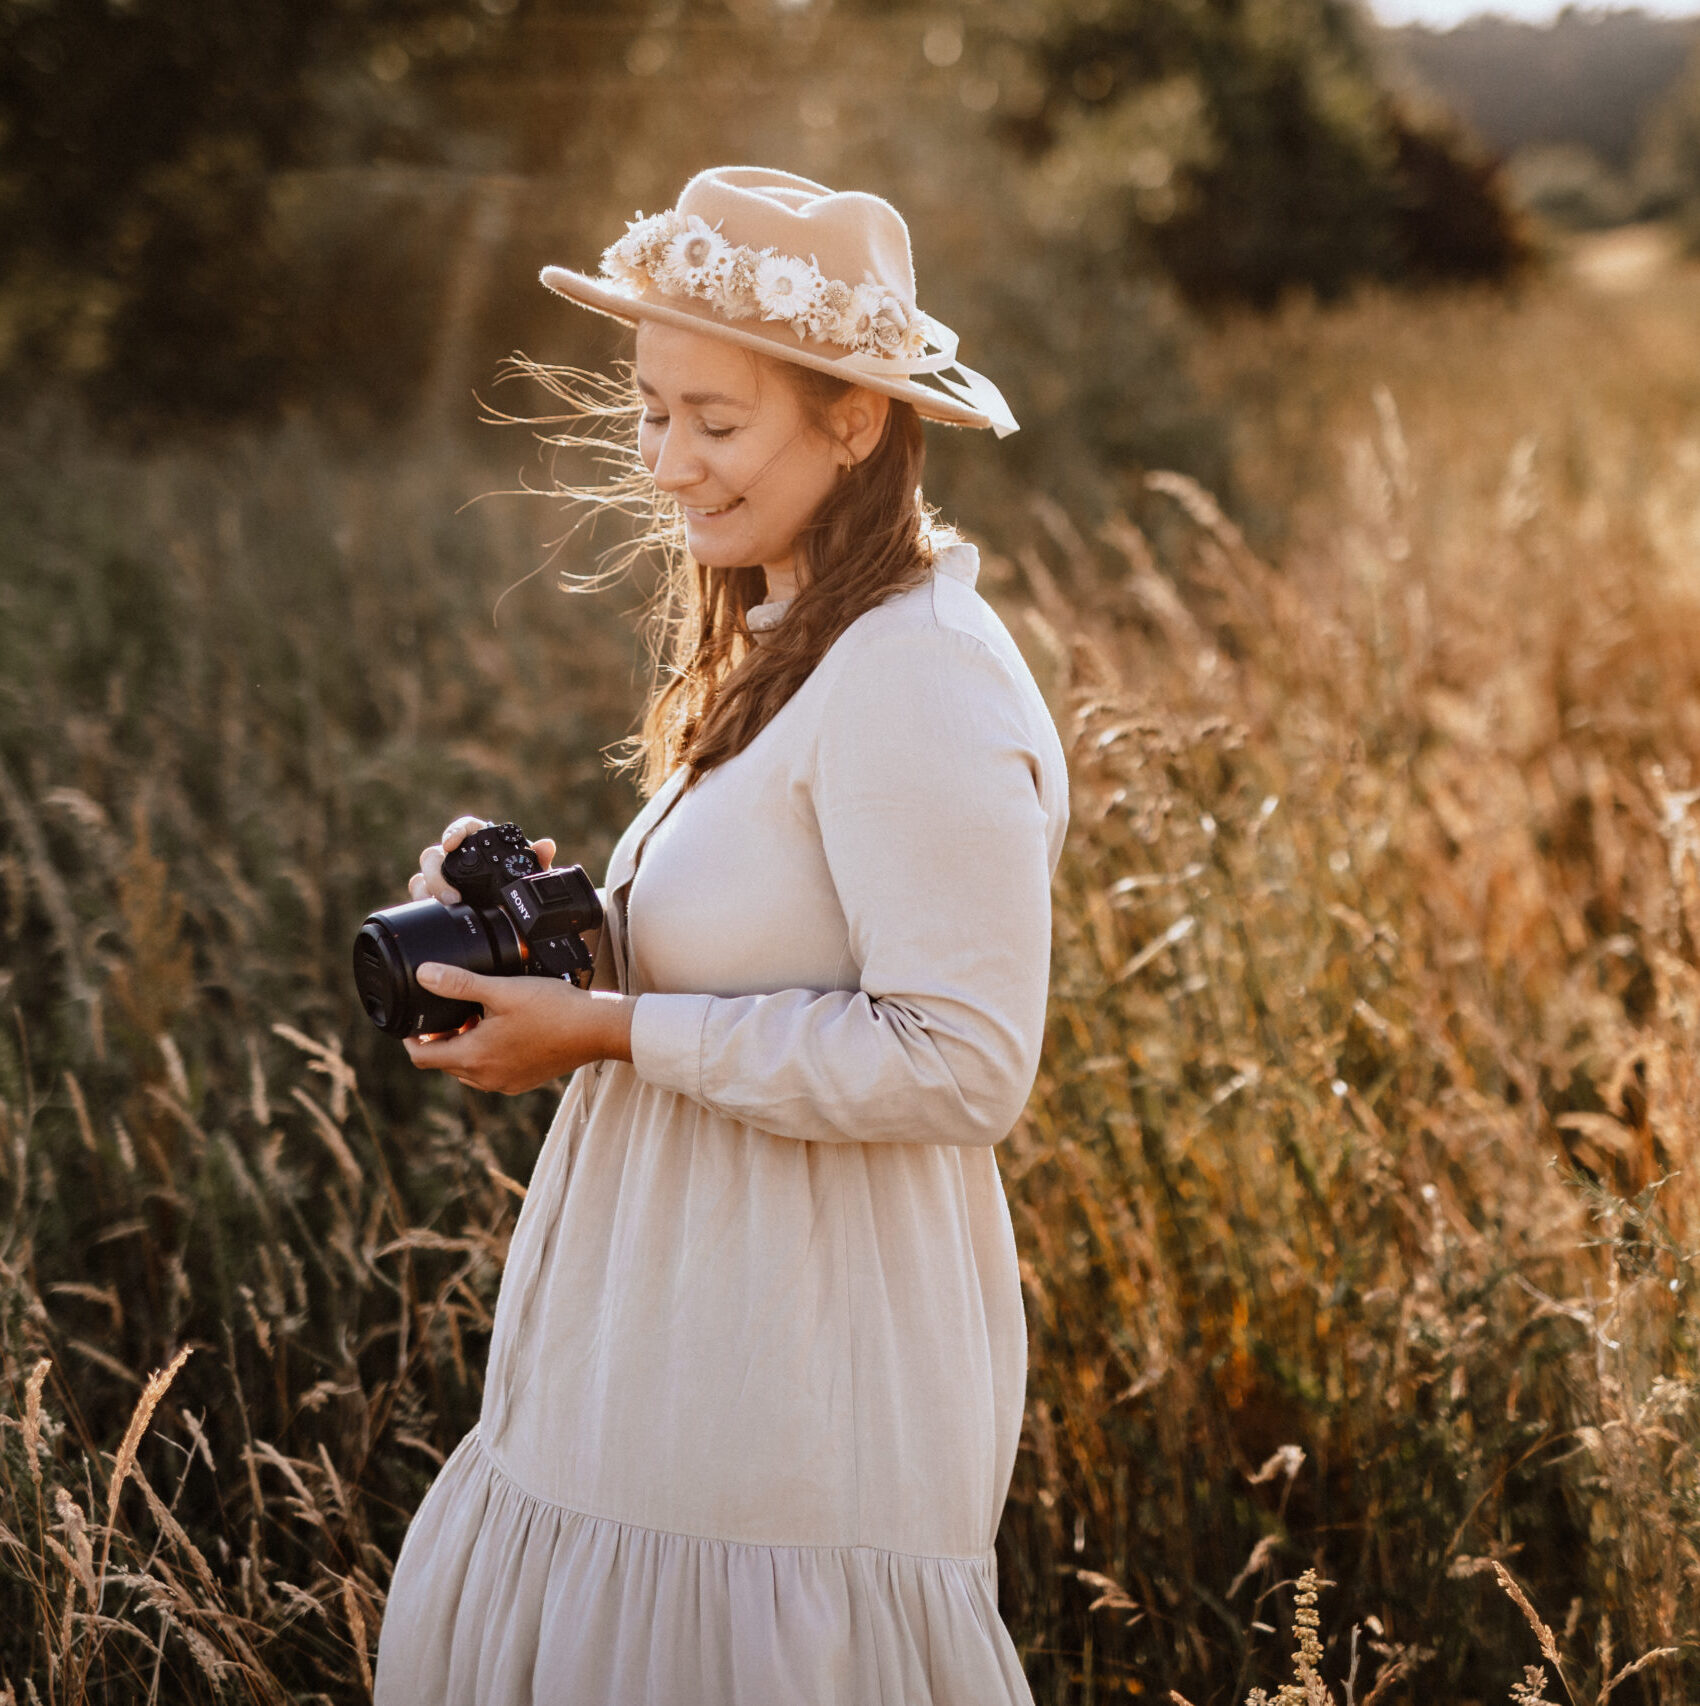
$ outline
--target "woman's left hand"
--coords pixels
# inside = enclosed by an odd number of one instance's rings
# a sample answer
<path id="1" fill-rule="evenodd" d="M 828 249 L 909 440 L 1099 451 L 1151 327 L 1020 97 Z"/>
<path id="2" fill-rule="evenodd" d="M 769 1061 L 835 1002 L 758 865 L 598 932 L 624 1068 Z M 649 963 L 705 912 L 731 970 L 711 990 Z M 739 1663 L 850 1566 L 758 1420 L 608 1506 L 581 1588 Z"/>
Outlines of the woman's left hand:
<path id="1" fill-rule="evenodd" d="M 419 967 L 418 983 L 433 994 L 479 1003 L 485 1012 L 464 1031 L 439 1040 L 407 1039 L 405 1045 L 414 1064 L 423 1070 L 442 1070 L 472 1088 L 511 1095 L 527 1092 L 599 1059 L 630 1060 L 631 1011 L 636 1000 L 610 992 L 581 990 L 564 980 L 529 977 L 487 977 L 456 967 L 432 963 Z"/>

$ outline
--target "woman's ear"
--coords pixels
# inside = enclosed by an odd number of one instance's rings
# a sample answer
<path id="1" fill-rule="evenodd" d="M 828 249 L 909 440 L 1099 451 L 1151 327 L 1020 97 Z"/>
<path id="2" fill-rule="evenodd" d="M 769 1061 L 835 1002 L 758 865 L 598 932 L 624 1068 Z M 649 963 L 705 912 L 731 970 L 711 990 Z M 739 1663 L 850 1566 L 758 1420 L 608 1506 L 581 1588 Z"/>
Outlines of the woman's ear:
<path id="1" fill-rule="evenodd" d="M 860 463 L 878 446 L 886 426 L 890 407 L 890 397 L 859 386 L 845 393 L 831 407 L 835 436 L 845 468 Z"/>

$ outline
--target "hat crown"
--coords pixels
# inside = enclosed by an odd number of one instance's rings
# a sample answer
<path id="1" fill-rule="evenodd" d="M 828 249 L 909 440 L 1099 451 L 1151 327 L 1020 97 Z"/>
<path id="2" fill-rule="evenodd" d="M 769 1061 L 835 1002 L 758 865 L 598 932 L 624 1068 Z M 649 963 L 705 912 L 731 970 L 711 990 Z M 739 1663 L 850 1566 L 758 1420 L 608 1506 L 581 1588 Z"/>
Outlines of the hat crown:
<path id="1" fill-rule="evenodd" d="M 699 217 L 734 245 L 812 259 L 823 276 L 850 284 L 876 284 L 898 298 L 908 310 L 916 306 L 916 286 L 908 227 L 897 210 L 882 198 L 863 192 L 839 192 L 797 175 L 760 167 L 720 167 L 701 172 L 687 183 L 676 203 L 679 214 Z"/>

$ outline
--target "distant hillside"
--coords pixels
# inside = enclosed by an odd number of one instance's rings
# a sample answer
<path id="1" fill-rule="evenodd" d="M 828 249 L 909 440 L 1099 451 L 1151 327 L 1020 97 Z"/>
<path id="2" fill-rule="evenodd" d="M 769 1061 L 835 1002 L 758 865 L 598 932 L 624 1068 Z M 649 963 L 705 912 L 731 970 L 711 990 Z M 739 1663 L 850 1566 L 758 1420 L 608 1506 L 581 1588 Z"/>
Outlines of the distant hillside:
<path id="1" fill-rule="evenodd" d="M 1530 146 L 1573 144 L 1588 148 L 1607 167 L 1622 173 L 1633 166 L 1647 121 L 1679 76 L 1700 34 L 1700 19 L 1661 19 L 1636 10 L 1599 12 L 1570 8 L 1544 27 L 1486 16 L 1443 32 L 1417 25 L 1385 31 L 1393 78 L 1417 84 L 1446 103 L 1492 151 L 1506 157 Z"/>

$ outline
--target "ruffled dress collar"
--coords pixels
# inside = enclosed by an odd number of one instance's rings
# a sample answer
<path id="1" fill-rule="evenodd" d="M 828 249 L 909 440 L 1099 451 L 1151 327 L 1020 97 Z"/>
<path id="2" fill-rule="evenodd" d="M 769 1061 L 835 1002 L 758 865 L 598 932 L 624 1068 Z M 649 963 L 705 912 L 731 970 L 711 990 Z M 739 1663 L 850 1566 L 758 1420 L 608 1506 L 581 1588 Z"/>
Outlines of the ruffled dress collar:
<path id="1" fill-rule="evenodd" d="M 760 638 L 777 626 L 791 606 L 793 598 L 786 598 L 761 604 L 747 610 L 745 618 L 746 624 L 753 637 Z"/>
<path id="2" fill-rule="evenodd" d="M 957 542 L 944 549 L 934 563 L 934 572 L 962 582 L 970 587 L 975 585 L 979 570 L 978 548 L 966 542 Z M 763 603 L 749 609 L 744 619 L 753 638 L 759 641 L 781 623 L 794 599 L 787 598 Z"/>

